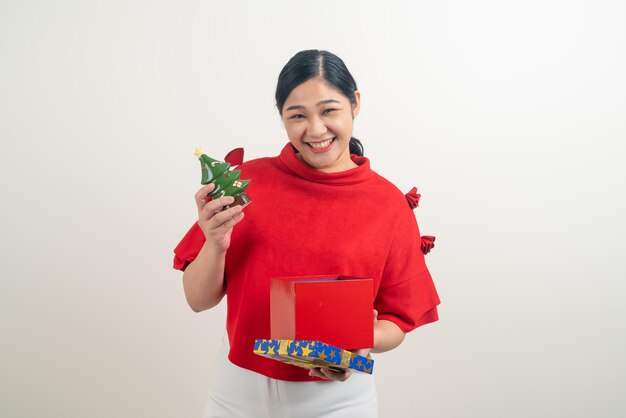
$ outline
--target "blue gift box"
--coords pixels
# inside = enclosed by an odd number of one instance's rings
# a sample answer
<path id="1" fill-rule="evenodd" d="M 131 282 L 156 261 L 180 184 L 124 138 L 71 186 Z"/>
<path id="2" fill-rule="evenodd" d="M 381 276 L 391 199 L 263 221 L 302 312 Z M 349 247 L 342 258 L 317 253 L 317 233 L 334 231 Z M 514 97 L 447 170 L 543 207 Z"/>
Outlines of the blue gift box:
<path id="1" fill-rule="evenodd" d="M 296 366 L 310 369 L 317 367 L 326 367 L 336 369 L 350 369 L 357 372 L 372 374 L 373 368 L 374 360 L 340 348 L 314 340 L 286 340 L 264 339 L 256 339 L 254 346 L 254 353 L 269 358 Z"/>

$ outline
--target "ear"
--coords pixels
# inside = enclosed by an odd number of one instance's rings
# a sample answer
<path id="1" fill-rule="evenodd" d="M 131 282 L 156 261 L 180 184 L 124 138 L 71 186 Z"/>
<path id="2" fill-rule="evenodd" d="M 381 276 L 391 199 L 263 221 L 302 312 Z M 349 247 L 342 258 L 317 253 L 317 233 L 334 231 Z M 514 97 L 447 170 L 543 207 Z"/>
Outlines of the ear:
<path id="1" fill-rule="evenodd" d="M 354 95 L 355 93 L 355 102 L 356 103 L 352 104 L 352 118 L 354 119 L 359 114 L 360 108 L 360 92 L 359 90 L 355 90 Z"/>

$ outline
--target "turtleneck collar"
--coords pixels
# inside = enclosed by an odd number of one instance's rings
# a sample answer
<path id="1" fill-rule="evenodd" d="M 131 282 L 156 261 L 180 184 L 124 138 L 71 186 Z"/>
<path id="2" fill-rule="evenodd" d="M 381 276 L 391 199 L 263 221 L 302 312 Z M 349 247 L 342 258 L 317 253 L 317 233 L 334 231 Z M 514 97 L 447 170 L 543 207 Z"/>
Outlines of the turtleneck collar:
<path id="1" fill-rule="evenodd" d="M 368 158 L 351 154 L 350 157 L 357 167 L 345 171 L 330 173 L 324 172 L 311 167 L 296 155 L 296 151 L 291 143 L 287 143 L 282 150 L 279 156 L 280 161 L 291 171 L 298 176 L 307 180 L 319 183 L 342 185 L 343 184 L 352 184 L 364 182 L 371 178 L 374 173 L 370 168 L 370 163 Z"/>

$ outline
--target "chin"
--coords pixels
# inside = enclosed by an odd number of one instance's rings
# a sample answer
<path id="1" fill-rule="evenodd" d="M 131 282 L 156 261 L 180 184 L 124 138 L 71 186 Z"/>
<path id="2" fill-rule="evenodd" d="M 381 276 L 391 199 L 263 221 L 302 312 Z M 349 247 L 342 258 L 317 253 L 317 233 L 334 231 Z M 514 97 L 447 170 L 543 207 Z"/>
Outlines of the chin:
<path id="1" fill-rule="evenodd" d="M 339 159 L 337 155 L 327 156 L 320 158 L 319 156 L 316 158 L 311 158 L 308 155 L 304 157 L 305 162 L 310 166 L 316 169 L 323 171 L 338 171 L 339 163 Z"/>
<path id="2" fill-rule="evenodd" d="M 305 162 L 312 167 L 318 169 L 322 170 L 323 169 L 327 169 L 331 168 L 334 164 L 336 160 L 332 161 L 330 161 L 326 159 L 316 159 L 304 158 Z"/>

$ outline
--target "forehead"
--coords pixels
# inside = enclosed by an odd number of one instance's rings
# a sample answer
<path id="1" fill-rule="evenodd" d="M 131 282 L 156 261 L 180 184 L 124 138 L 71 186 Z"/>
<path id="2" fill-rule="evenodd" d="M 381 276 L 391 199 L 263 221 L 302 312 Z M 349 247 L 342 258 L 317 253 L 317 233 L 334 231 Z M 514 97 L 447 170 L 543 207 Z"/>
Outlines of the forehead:
<path id="1" fill-rule="evenodd" d="M 332 99 L 343 102 L 348 102 L 348 99 L 336 89 L 328 84 L 318 77 L 311 78 L 293 89 L 285 101 L 285 107 L 293 105 L 314 105 L 318 102 L 323 100 Z"/>

